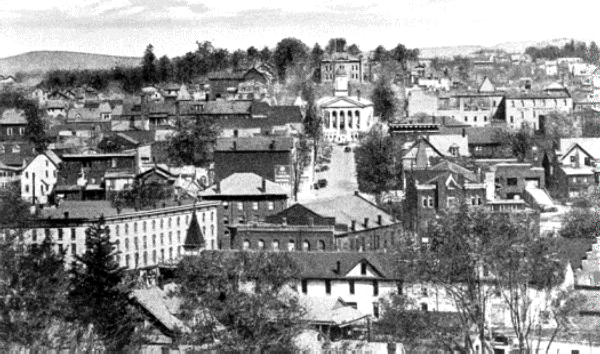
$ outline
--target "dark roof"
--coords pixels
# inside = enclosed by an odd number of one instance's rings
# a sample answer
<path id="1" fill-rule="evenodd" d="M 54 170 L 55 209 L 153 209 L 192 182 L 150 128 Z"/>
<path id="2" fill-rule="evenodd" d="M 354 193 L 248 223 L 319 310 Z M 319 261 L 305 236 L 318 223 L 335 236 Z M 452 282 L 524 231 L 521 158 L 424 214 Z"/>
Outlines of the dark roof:
<path id="1" fill-rule="evenodd" d="M 397 259 L 397 255 L 390 253 L 349 252 L 348 252 L 288 252 L 289 256 L 296 262 L 300 269 L 300 277 L 314 279 L 332 279 L 345 278 L 348 272 L 349 272 L 363 261 L 369 263 L 376 271 L 380 277 L 374 279 L 395 279 L 399 278 Z M 340 273 L 337 272 L 337 262 L 340 262 Z"/>
<path id="2" fill-rule="evenodd" d="M 272 138 L 270 137 L 246 137 L 244 138 L 222 138 L 217 140 L 215 148 L 215 151 L 225 152 L 226 151 L 291 151 L 293 147 L 293 138 L 281 137 Z"/>
<path id="3" fill-rule="evenodd" d="M 518 92 L 511 92 L 507 93 L 505 97 L 508 99 L 542 99 L 569 98 L 571 97 L 567 90 L 562 91 L 553 91 L 549 92 L 545 91 Z"/>
<path id="4" fill-rule="evenodd" d="M 192 213 L 192 218 L 189 225 L 186 236 L 185 241 L 183 245 L 184 248 L 202 248 L 205 244 L 205 240 L 200 228 L 195 210 Z"/>
<path id="5" fill-rule="evenodd" d="M 455 128 L 447 127 L 440 127 L 440 134 L 458 134 L 462 133 L 462 129 L 464 129 L 467 136 L 469 145 L 499 144 L 497 137 L 498 132 L 502 130 L 501 128 L 494 126 L 485 126 L 483 127 L 467 127 L 459 129 Z"/>
<path id="6" fill-rule="evenodd" d="M 244 77 L 246 73 L 245 71 L 239 72 L 232 72 L 220 71 L 222 72 L 217 72 L 209 74 L 209 80 L 243 80 Z"/>

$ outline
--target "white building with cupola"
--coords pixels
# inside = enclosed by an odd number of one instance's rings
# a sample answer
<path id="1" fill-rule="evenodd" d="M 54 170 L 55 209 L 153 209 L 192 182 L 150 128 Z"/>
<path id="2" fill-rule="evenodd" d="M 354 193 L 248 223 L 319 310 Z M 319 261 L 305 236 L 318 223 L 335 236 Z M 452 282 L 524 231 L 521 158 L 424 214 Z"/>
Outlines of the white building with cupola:
<path id="1" fill-rule="evenodd" d="M 334 84 L 334 95 L 322 98 L 317 101 L 317 109 L 322 118 L 323 126 L 323 135 L 325 139 L 331 142 L 341 143 L 345 142 L 356 141 L 365 133 L 369 131 L 376 122 L 374 115 L 373 104 L 370 100 L 361 97 L 360 89 L 356 91 L 356 95 L 350 97 L 348 85 L 348 76 L 344 67 L 340 67 L 335 73 Z"/>

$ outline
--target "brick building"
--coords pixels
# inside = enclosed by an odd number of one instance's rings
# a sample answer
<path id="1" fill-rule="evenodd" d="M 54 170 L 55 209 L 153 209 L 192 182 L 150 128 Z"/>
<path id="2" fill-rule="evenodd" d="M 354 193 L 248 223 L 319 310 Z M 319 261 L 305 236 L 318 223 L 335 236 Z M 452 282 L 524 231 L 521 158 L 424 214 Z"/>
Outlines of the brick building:
<path id="1" fill-rule="evenodd" d="M 205 200 L 218 201 L 219 205 L 217 209 L 219 230 L 219 248 L 241 248 L 236 246 L 228 228 L 231 225 L 242 225 L 247 223 L 264 221 L 267 216 L 280 212 L 287 207 L 289 191 L 283 187 L 254 173 L 235 173 L 218 182 L 198 195 Z"/>
<path id="2" fill-rule="evenodd" d="M 335 237 L 335 230 L 333 226 L 308 224 L 307 225 L 268 224 L 266 223 L 253 223 L 249 224 L 236 224 L 228 227 L 231 233 L 230 240 L 230 249 L 252 250 L 287 251 L 303 251 L 307 252 L 312 251 L 332 251 L 336 250 Z"/>

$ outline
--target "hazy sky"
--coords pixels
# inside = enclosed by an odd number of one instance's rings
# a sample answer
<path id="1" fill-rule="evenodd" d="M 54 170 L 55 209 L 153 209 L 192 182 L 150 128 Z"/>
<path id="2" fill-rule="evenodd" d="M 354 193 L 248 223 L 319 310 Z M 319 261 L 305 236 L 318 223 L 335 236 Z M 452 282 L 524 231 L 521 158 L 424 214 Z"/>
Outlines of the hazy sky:
<path id="1" fill-rule="evenodd" d="M 153 44 L 157 55 L 177 56 L 195 50 L 197 40 L 211 40 L 215 46 L 230 49 L 267 46 L 274 47 L 279 40 L 286 37 L 297 37 L 310 46 L 317 42 L 324 46 L 330 37 L 344 37 L 364 50 L 374 49 L 379 43 L 391 48 L 400 42 L 410 47 L 460 45 L 492 45 L 508 41 L 541 40 L 567 37 L 587 40 L 600 37 L 600 27 L 595 22 L 600 5 L 597 0 L 546 1 L 510 0 L 493 1 L 477 0 L 423 0 L 395 1 L 371 3 L 366 1 L 310 0 L 291 1 L 281 0 L 252 1 L 212 0 L 46 0 L 42 1 L 22 0 L 0 0 L 0 58 L 33 50 L 65 50 L 131 56 L 141 56 L 147 44 Z"/>

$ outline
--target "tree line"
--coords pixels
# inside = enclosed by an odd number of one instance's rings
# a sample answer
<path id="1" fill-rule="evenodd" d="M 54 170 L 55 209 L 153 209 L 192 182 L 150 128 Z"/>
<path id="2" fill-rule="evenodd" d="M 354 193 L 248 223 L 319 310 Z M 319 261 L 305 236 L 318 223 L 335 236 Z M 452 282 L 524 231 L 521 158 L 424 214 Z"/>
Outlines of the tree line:
<path id="1" fill-rule="evenodd" d="M 599 56 L 598 47 L 595 41 L 591 41 L 589 45 L 582 41 L 576 41 L 572 39 L 562 47 L 552 45 L 548 45 L 544 47 L 535 47 L 533 46 L 526 48 L 525 53 L 531 56 L 534 61 L 540 59 L 554 60 L 563 57 L 577 57 L 594 64 L 599 64 Z"/>

